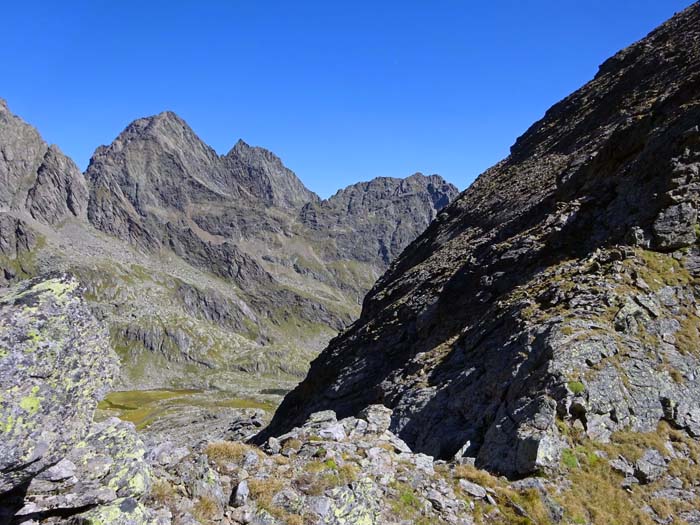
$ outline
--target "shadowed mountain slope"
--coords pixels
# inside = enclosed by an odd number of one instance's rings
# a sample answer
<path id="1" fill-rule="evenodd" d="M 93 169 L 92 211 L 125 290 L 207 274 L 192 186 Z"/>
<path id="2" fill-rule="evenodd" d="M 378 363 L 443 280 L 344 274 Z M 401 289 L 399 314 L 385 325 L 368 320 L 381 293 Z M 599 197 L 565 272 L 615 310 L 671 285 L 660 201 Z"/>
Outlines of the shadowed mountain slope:
<path id="1" fill-rule="evenodd" d="M 700 342 L 697 291 L 700 262 L 697 213 L 700 190 L 700 9 L 696 3 L 645 38 L 606 61 L 592 81 L 553 107 L 512 146 L 511 155 L 479 177 L 391 266 L 366 297 L 360 319 L 316 358 L 306 379 L 284 401 L 264 437 L 285 432 L 318 410 L 332 408 L 341 417 L 354 415 L 373 402 L 393 408 L 392 429 L 415 450 L 445 458 L 456 455 L 476 458 L 476 464 L 514 477 L 557 465 L 569 428 L 582 428 L 592 439 L 607 440 L 615 430 L 652 431 L 661 419 L 700 437 L 700 387 L 695 371 L 700 364 Z"/>

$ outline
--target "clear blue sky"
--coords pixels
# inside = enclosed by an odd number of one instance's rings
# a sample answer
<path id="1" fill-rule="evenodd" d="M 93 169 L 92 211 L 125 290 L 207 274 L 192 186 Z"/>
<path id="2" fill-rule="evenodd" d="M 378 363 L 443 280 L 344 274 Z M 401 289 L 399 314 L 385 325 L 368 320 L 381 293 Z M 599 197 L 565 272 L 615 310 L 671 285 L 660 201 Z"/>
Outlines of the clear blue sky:
<path id="1" fill-rule="evenodd" d="M 5 2 L 1 9 L 0 54 L 0 97 L 7 99 L 11 109 L 37 127 L 48 142 L 56 143 L 84 169 L 97 145 L 109 143 L 133 119 L 171 109 L 184 118 L 203 139 L 220 153 L 226 153 L 238 138 L 273 150 L 313 190 L 326 197 L 347 184 L 377 176 L 406 176 L 414 172 L 439 173 L 463 189 L 482 171 L 508 154 L 509 145 L 551 105 L 593 77 L 603 59 L 648 33 L 657 25 L 689 4 L 691 0 L 504 0 L 484 1 L 448 0 L 354 1 L 211 1 L 93 0 Z"/>

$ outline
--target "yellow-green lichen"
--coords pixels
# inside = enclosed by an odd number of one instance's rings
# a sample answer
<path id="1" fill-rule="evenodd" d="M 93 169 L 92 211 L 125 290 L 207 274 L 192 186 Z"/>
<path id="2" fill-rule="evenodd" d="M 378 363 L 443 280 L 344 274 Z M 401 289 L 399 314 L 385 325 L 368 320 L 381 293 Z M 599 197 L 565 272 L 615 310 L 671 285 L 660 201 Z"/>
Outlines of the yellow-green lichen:
<path id="1" fill-rule="evenodd" d="M 22 399 L 19 404 L 22 409 L 29 413 L 30 417 L 34 415 L 38 412 L 41 402 L 43 398 L 38 396 L 37 394 L 39 391 L 39 386 L 35 385 L 32 389 L 30 394 L 29 394 Z"/>

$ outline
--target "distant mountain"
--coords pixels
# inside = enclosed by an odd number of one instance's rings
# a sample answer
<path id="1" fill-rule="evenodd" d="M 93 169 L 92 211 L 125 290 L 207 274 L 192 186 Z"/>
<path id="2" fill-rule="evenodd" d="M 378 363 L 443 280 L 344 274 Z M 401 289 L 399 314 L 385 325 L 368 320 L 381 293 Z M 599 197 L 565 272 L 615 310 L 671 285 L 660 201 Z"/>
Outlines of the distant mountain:
<path id="1" fill-rule="evenodd" d="M 309 201 L 301 211 L 301 221 L 307 226 L 333 238 L 339 255 L 346 258 L 352 258 L 371 263 L 378 267 L 386 266 L 413 240 L 424 230 L 435 217 L 438 211 L 445 207 L 457 195 L 456 188 L 437 175 L 426 176 L 417 173 L 405 179 L 383 177 L 355 184 L 341 190 L 325 201 Z"/>
<path id="2" fill-rule="evenodd" d="M 11 113 L 3 101 L 0 112 L 0 281 L 8 282 L 52 270 L 73 272 L 88 290 L 87 299 L 96 315 L 109 325 L 111 340 L 123 360 L 122 386 L 145 388 L 174 386 L 231 388 L 288 387 L 305 372 L 309 360 L 330 338 L 357 318 L 361 299 L 392 258 L 411 242 L 458 192 L 439 177 L 415 175 L 406 179 L 379 179 L 347 188 L 325 202 L 318 198 L 272 152 L 240 141 L 223 157 L 204 143 L 183 120 L 170 111 L 132 122 L 110 145 L 97 148 L 84 175 L 54 146 L 46 145 L 36 130 Z"/>

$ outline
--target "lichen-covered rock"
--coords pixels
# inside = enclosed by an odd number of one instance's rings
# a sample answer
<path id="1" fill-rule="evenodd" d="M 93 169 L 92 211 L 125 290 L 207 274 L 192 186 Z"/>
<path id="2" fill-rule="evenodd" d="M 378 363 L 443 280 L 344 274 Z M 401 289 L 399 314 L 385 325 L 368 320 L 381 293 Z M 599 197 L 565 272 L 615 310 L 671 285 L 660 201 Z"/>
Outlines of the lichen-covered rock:
<path id="1" fill-rule="evenodd" d="M 72 517 L 66 521 L 67 525 L 155 525 L 151 512 L 141 503 L 133 498 L 123 498 L 106 505 L 97 507 L 88 511 Z"/>
<path id="2" fill-rule="evenodd" d="M 97 323 L 80 296 L 78 281 L 68 276 L 57 276 L 44 280 L 29 280 L 0 294 L 0 453 L 0 494 L 21 485 L 60 460 L 87 435 L 96 405 L 109 386 L 118 369 L 116 356 L 109 346 L 106 331 Z"/>
<path id="3" fill-rule="evenodd" d="M 17 514 L 22 515 L 30 513 L 49 513 L 56 509 L 78 509 L 101 505 L 109 504 L 121 498 L 140 498 L 150 490 L 150 469 L 144 459 L 145 449 L 132 424 L 123 422 L 115 418 L 110 419 L 93 425 L 89 435 L 75 446 L 60 462 L 33 478 L 26 490 L 25 505 Z"/>

